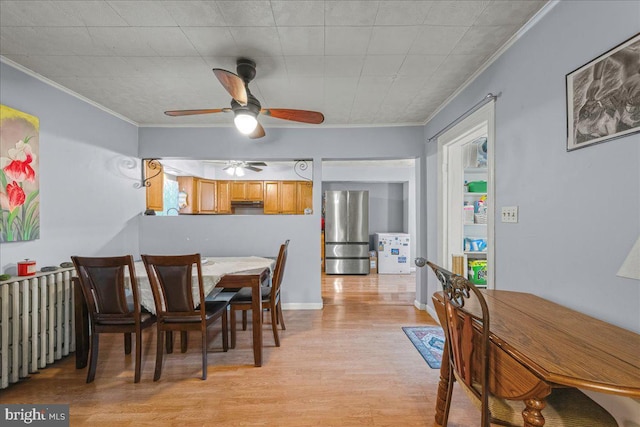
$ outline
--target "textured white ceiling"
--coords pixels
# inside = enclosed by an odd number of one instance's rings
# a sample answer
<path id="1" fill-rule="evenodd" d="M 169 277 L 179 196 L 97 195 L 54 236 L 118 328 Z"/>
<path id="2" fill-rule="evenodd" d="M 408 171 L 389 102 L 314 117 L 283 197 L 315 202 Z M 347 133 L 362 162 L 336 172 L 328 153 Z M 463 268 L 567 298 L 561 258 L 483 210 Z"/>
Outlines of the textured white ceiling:
<path id="1" fill-rule="evenodd" d="M 234 71 L 237 57 L 249 57 L 257 63 L 257 76 L 249 87 L 265 108 L 294 108 L 320 111 L 325 114 L 325 124 L 319 126 L 421 124 L 546 4 L 546 0 L 398 1 L 259 0 L 245 1 L 128 1 L 80 0 L 16 1 L 0 0 L 0 55 L 141 125 L 232 124 L 232 115 L 223 113 L 188 117 L 167 117 L 164 110 L 229 107 L 230 97 L 211 72 L 212 67 Z M 287 125 L 292 123 L 262 116 L 259 120 L 265 125 Z"/>

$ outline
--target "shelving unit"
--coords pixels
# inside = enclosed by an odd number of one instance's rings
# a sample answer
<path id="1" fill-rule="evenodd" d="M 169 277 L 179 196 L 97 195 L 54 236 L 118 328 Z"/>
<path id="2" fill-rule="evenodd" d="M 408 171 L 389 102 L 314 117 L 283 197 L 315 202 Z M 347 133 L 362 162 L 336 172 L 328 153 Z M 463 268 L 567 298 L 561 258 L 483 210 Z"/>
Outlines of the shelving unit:
<path id="1" fill-rule="evenodd" d="M 463 255 L 464 259 L 463 264 L 465 277 L 469 278 L 477 287 L 486 287 L 486 267 L 479 277 L 485 277 L 484 284 L 479 280 L 475 280 L 471 277 L 472 263 L 479 261 L 487 263 L 487 251 L 488 229 L 486 215 L 482 223 L 478 216 L 478 212 L 474 208 L 474 214 L 473 223 L 468 222 L 469 216 L 463 216 Z M 467 183 L 478 181 L 488 181 L 488 169 L 485 167 L 464 167 L 464 175 L 463 204 L 473 206 L 482 199 L 485 207 L 490 202 L 487 198 L 487 192 L 470 192 L 467 187 Z M 470 144 L 475 146 L 475 141 Z"/>

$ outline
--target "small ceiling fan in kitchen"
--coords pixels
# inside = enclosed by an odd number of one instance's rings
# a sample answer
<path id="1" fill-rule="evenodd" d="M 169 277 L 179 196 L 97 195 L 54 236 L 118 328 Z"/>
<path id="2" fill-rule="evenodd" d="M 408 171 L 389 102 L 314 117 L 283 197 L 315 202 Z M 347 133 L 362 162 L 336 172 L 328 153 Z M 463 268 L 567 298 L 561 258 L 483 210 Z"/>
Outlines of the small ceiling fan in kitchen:
<path id="1" fill-rule="evenodd" d="M 249 84 L 254 78 L 256 74 L 256 65 L 254 61 L 245 58 L 237 59 L 237 75 L 224 69 L 214 68 L 213 72 L 223 86 L 232 97 L 230 108 L 181 110 L 164 111 L 167 116 L 181 116 L 207 114 L 223 112 L 234 112 L 234 124 L 238 130 L 252 139 L 260 138 L 265 136 L 264 129 L 257 119 L 260 114 L 280 119 L 312 124 L 321 124 L 324 120 L 324 116 L 321 112 L 293 109 L 269 108 L 263 108 L 260 102 L 252 94 L 249 89 Z"/>
<path id="2" fill-rule="evenodd" d="M 245 170 L 248 170 L 256 172 L 261 172 L 263 169 L 257 166 L 265 167 L 267 164 L 263 162 L 237 161 L 232 160 L 226 162 L 223 170 L 228 174 L 234 176 L 240 176 L 240 177 L 245 175 Z"/>

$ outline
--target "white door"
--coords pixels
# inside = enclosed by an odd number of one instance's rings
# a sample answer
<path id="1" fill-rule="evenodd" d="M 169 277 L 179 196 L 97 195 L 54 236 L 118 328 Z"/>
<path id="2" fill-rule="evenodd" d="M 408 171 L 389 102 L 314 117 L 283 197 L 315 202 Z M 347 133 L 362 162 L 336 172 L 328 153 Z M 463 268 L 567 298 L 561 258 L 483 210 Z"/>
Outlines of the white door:
<path id="1" fill-rule="evenodd" d="M 453 127 L 438 138 L 438 202 L 439 210 L 438 223 L 439 261 L 445 268 L 452 269 L 452 256 L 464 256 L 466 273 L 467 269 L 466 261 L 476 259 L 487 259 L 487 287 L 494 288 L 494 214 L 495 210 L 494 185 L 494 102 L 490 102 Z M 468 198 L 469 194 L 465 192 L 465 179 L 475 179 L 474 171 L 468 170 L 468 146 L 483 137 L 487 137 L 487 168 L 482 168 L 487 182 L 486 200 L 487 216 L 486 224 L 465 224 L 464 209 L 465 199 L 468 203 L 474 200 Z M 471 243 L 481 242 L 484 238 L 487 248 L 469 247 Z M 478 239 L 473 239 L 474 234 Z"/>

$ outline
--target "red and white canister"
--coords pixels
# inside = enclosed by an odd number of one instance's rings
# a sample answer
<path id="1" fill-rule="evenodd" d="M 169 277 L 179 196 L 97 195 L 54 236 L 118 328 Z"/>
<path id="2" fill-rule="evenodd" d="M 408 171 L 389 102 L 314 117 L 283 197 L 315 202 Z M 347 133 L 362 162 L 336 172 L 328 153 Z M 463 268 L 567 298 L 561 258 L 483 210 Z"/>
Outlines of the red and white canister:
<path id="1" fill-rule="evenodd" d="M 21 261 L 17 263 L 18 276 L 31 276 L 36 274 L 36 261 L 34 260 L 25 259 L 24 261 Z"/>

